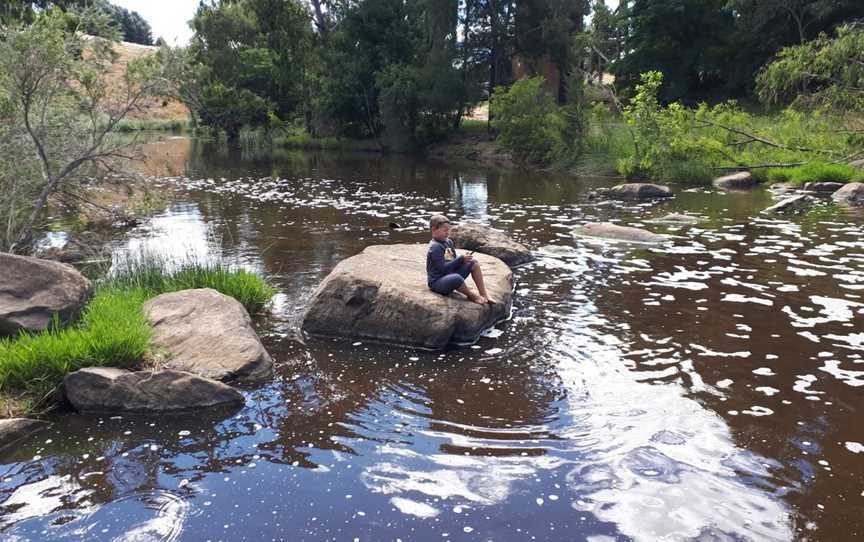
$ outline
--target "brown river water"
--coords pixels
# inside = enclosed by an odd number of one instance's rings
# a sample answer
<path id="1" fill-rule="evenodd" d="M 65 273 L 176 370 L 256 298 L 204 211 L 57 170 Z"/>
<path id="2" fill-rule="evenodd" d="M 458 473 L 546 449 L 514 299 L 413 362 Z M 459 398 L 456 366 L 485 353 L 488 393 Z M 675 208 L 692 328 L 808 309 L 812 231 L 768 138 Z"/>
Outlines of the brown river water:
<path id="1" fill-rule="evenodd" d="M 230 541 L 370 541 L 855 540 L 864 533 L 864 216 L 824 206 L 805 216 L 773 217 L 758 214 L 773 201 L 766 190 L 727 194 L 709 190 L 680 191 L 672 201 L 650 204 L 594 202 L 587 191 L 615 181 L 466 169 L 406 158 L 293 152 L 238 152 L 187 139 L 169 139 L 150 147 L 146 171 L 171 176 L 154 182 L 179 188 L 167 208 L 117 241 L 116 254 L 144 248 L 177 255 L 214 254 L 265 273 L 280 290 L 267 315 L 256 317 L 257 328 L 277 365 L 272 382 L 245 391 L 247 405 L 238 411 L 158 417 L 53 415 L 54 427 L 0 457 L 0 536 L 3 540 Z M 336 263 L 372 244 L 427 242 L 426 220 L 433 211 L 498 227 L 538 250 L 538 261 L 516 270 L 514 314 L 473 345 L 435 353 L 348 341 L 305 339 L 297 332 L 305 300 Z M 573 225 L 607 219 L 671 235 L 668 243 L 654 247 L 592 241 L 570 235 Z M 671 211 L 701 216 L 696 226 L 671 226 L 652 222 Z"/>

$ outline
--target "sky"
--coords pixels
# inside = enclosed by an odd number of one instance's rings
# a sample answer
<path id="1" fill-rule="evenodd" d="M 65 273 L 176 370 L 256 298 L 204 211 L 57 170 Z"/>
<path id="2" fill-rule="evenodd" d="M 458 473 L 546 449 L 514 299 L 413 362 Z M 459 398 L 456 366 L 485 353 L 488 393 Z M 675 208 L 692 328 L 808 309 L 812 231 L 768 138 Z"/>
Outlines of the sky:
<path id="1" fill-rule="evenodd" d="M 192 32 L 187 23 L 193 16 L 200 0 L 109 0 L 114 4 L 125 8 L 131 11 L 137 11 L 151 26 L 154 40 L 161 36 L 168 43 L 172 45 L 187 45 L 192 36 Z"/>
<path id="2" fill-rule="evenodd" d="M 198 5 L 198 0 L 110 0 L 115 4 L 137 12 L 151 25 L 154 40 L 161 36 L 168 43 L 172 45 L 187 45 L 192 36 L 192 32 L 187 23 L 193 16 Z M 618 7 L 618 0 L 606 0 L 606 4 L 612 8 Z"/>

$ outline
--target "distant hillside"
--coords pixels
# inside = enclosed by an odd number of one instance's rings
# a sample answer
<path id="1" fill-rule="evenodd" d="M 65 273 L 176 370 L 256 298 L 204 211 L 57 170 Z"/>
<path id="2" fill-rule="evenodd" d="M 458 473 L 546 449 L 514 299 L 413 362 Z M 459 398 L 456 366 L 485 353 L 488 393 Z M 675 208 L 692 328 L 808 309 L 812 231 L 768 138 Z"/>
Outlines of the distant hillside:
<path id="1" fill-rule="evenodd" d="M 184 121 L 188 120 L 189 114 L 188 109 L 182 103 L 172 100 L 158 100 L 142 111 L 131 112 L 129 118 L 135 120 L 147 120 L 170 121 L 175 120 Z M 128 42 L 121 42 L 115 46 L 115 50 L 119 53 L 120 57 L 109 77 L 109 82 L 115 82 L 120 80 L 125 72 L 127 64 L 132 60 L 155 52 L 158 47 L 142 45 Z"/>

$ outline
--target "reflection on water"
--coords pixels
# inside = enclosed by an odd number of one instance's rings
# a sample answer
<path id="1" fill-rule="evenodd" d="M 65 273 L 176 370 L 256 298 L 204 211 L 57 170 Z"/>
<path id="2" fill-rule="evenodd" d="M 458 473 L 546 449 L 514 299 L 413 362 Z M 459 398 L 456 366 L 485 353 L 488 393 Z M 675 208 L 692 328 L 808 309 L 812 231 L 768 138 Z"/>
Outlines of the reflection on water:
<path id="1" fill-rule="evenodd" d="M 145 248 L 179 256 L 216 253 L 269 274 L 280 289 L 270 316 L 256 322 L 277 367 L 274 381 L 247 391 L 243 410 L 159 418 L 60 415 L 54 428 L 5 456 L 0 467 L 0 530 L 10 540 L 787 540 L 845 540 L 863 535 L 864 441 L 857 419 L 864 380 L 864 219 L 825 209 L 806 217 L 770 219 L 757 214 L 772 201 L 765 191 L 729 195 L 690 190 L 660 205 L 591 202 L 584 195 L 605 181 L 575 180 L 547 175 L 465 171 L 405 159 L 292 153 L 247 155 L 177 139 L 153 151 L 184 187 L 175 203 L 117 244 L 116 255 Z M 424 242 L 427 216 L 435 211 L 492 225 L 538 248 L 539 260 L 517 270 L 514 315 L 473 347 L 423 353 L 354 341 L 300 341 L 296 321 L 311 291 L 338 261 L 376 243 Z M 574 239 L 571 227 L 593 220 L 614 220 L 670 235 L 669 242 L 651 248 Z M 668 212 L 687 212 L 702 219 L 692 226 L 655 222 Z"/>

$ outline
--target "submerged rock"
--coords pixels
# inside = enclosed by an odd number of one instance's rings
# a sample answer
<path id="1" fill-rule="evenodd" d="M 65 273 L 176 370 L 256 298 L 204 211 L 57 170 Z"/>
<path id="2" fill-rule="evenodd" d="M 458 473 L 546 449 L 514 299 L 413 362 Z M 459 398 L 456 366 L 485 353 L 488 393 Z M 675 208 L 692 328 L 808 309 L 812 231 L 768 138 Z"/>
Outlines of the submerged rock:
<path id="1" fill-rule="evenodd" d="M 672 192 L 668 187 L 649 183 L 625 183 L 611 188 L 602 193 L 607 196 L 618 199 L 633 200 L 647 199 L 668 198 L 673 196 Z"/>
<path id="2" fill-rule="evenodd" d="M 408 346 L 439 349 L 450 343 L 466 343 L 475 341 L 482 331 L 509 316 L 513 289 L 512 273 L 507 265 L 498 258 L 482 254 L 474 255 L 482 268 L 487 289 L 495 304 L 477 305 L 457 293 L 443 296 L 428 290 L 426 275 L 427 244 L 371 245 L 361 253 L 340 262 L 314 292 L 303 318 L 302 330 L 310 335 L 368 339 Z M 468 279 L 469 286 L 476 291 L 473 281 Z"/>
<path id="3" fill-rule="evenodd" d="M 773 205 L 763 210 L 761 213 L 772 214 L 804 211 L 814 204 L 816 200 L 812 197 L 805 194 L 801 194 L 784 199 Z"/>
<path id="4" fill-rule="evenodd" d="M 687 225 L 690 224 L 696 224 L 700 222 L 702 218 L 696 216 L 678 213 L 671 213 L 652 221 L 652 222 Z"/>
<path id="5" fill-rule="evenodd" d="M 58 262 L 4 253 L 0 253 L 0 336 L 16 334 L 21 331 L 37 332 L 46 329 L 56 316 L 60 324 L 64 324 L 77 315 L 90 298 L 92 291 L 90 282 L 73 267 Z"/>
<path id="6" fill-rule="evenodd" d="M 4 419 L 0 420 L 0 450 L 7 448 L 19 442 L 24 439 L 45 429 L 51 425 L 48 422 L 37 420 L 22 418 L 13 418 L 9 419 Z"/>
<path id="7" fill-rule="evenodd" d="M 757 183 L 749 171 L 745 171 L 720 177 L 713 180 L 713 186 L 717 188 L 729 190 L 735 190 L 746 189 L 754 187 Z"/>
<path id="8" fill-rule="evenodd" d="M 665 241 L 667 237 L 639 228 L 626 226 L 622 226 L 610 223 L 587 223 L 574 229 L 573 233 L 578 236 L 599 238 L 620 241 L 657 244 Z"/>
<path id="9" fill-rule="evenodd" d="M 168 352 L 167 368 L 179 371 L 186 371 L 197 375 L 222 381 L 259 380 L 271 374 L 272 360 L 252 327 L 251 319 L 245 308 L 236 300 L 215 290 L 206 288 L 185 290 L 160 295 L 145 303 L 144 310 L 149 322 L 154 328 L 153 346 Z"/>
<path id="10" fill-rule="evenodd" d="M 808 182 L 804 184 L 804 189 L 808 191 L 822 193 L 832 194 L 843 187 L 845 185 L 843 183 L 831 182 Z"/>
<path id="11" fill-rule="evenodd" d="M 498 258 L 512 268 L 534 260 L 531 252 L 527 247 L 515 241 L 505 234 L 491 228 L 476 224 L 462 224 L 453 227 L 450 231 L 450 236 L 456 247 L 487 254 Z"/>
<path id="12" fill-rule="evenodd" d="M 835 202 L 843 205 L 858 206 L 864 206 L 864 183 L 856 182 L 845 184 L 841 189 L 840 189 L 833 193 L 832 198 Z"/>
<path id="13" fill-rule="evenodd" d="M 135 412 L 140 413 L 191 410 L 219 406 L 238 406 L 244 403 L 244 396 L 229 385 L 186 372 L 169 370 L 152 372 L 147 371 L 133 372 L 117 368 L 93 367 L 79 370 L 65 376 L 63 384 L 66 398 L 78 412 Z"/>

